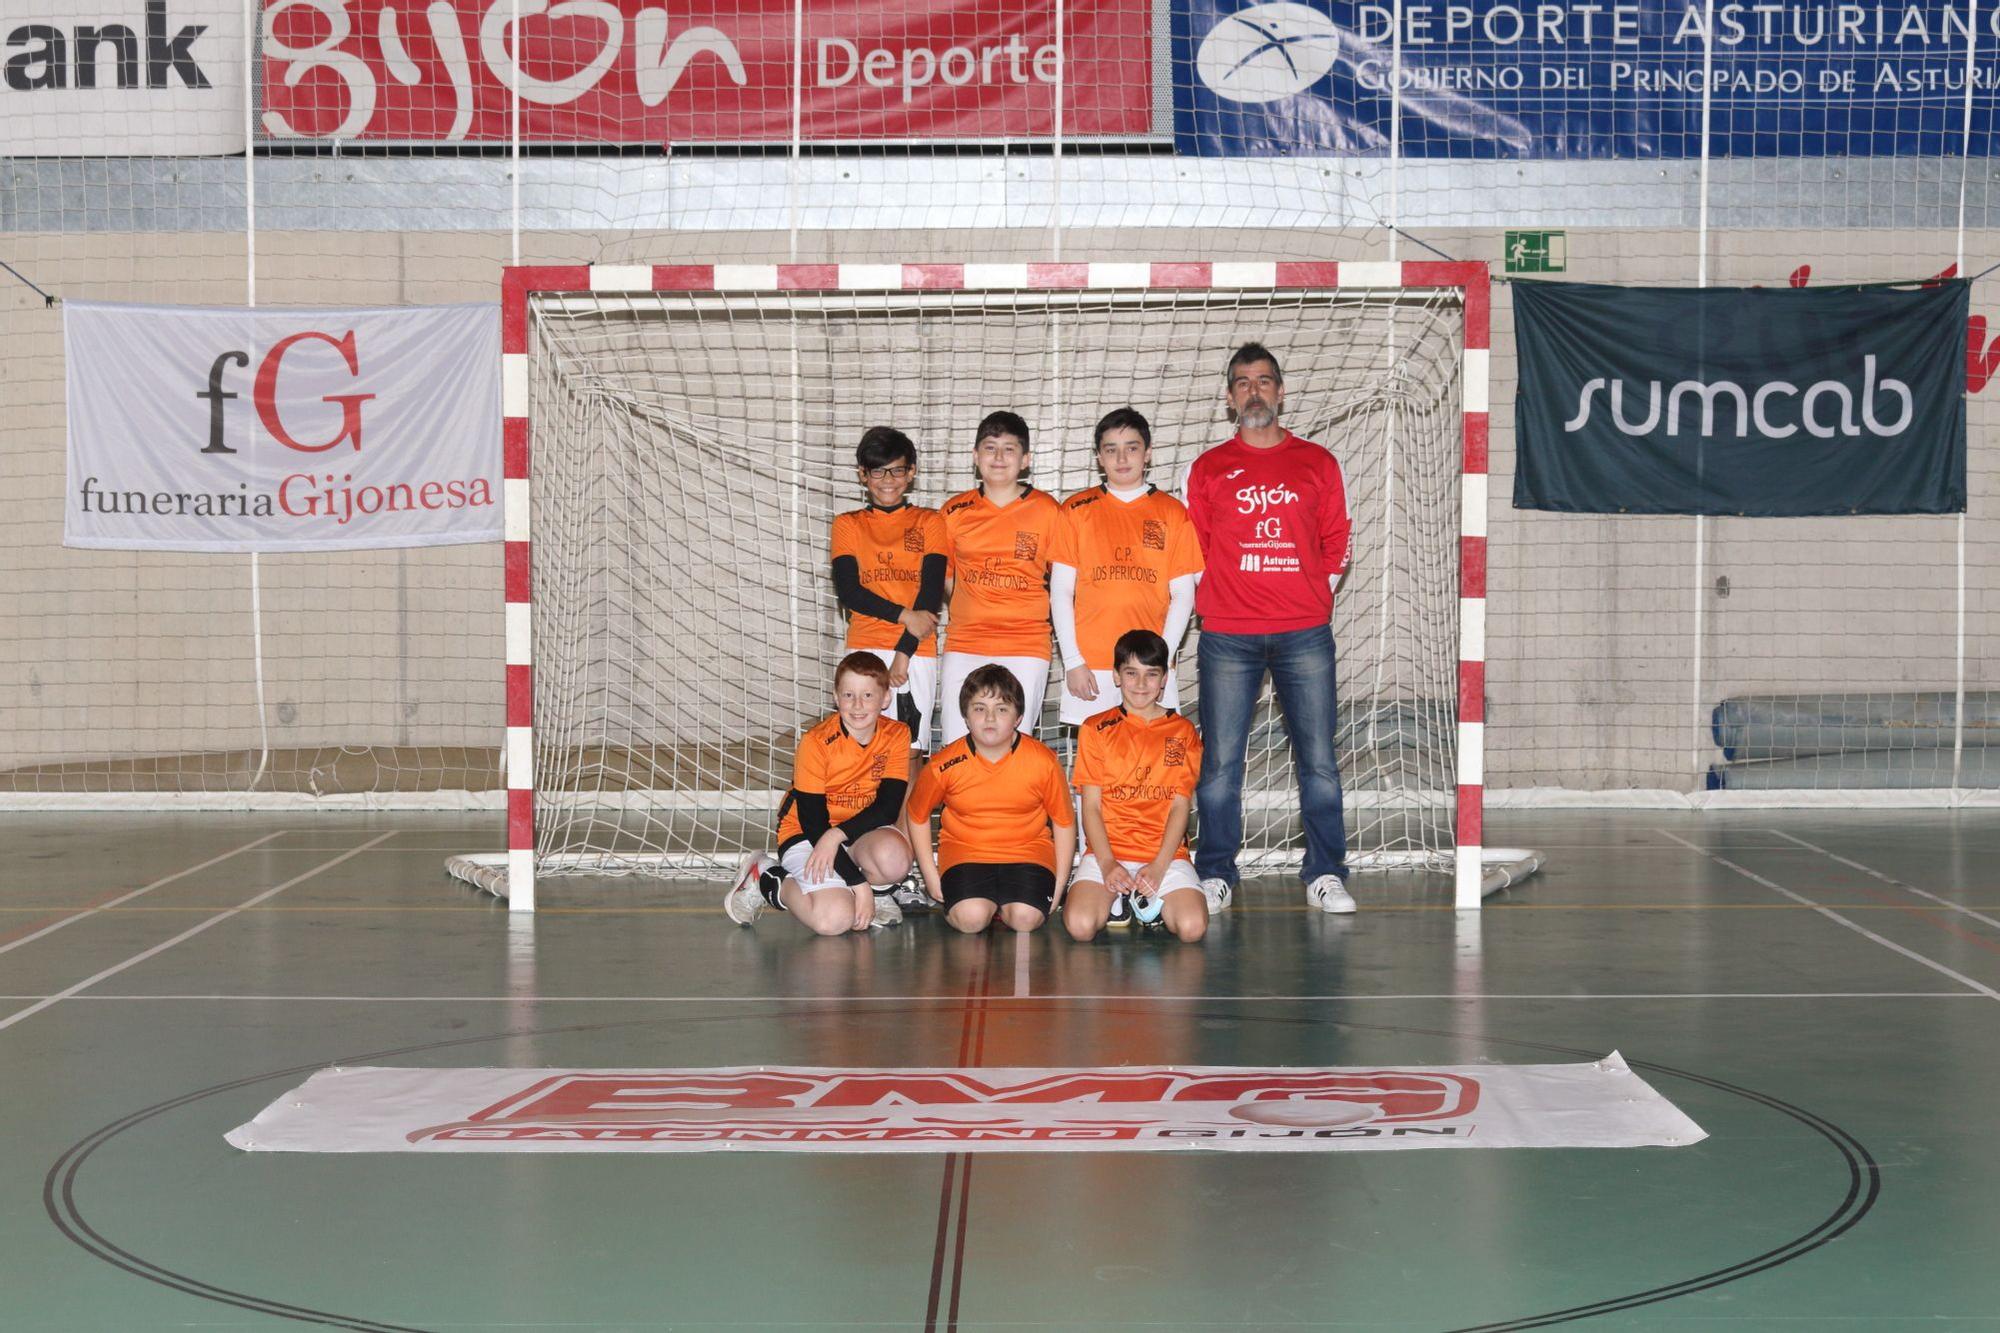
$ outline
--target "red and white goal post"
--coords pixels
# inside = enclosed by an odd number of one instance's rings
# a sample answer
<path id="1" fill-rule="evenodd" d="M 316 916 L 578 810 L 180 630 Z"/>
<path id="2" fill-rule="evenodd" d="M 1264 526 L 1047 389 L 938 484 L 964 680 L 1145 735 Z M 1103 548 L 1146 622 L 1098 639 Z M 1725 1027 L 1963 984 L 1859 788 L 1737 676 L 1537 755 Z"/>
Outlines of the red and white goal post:
<path id="1" fill-rule="evenodd" d="M 1231 434 L 1222 406 L 1223 365 L 1239 342 L 1264 341 L 1284 362 L 1287 425 L 1341 458 L 1355 520 L 1355 558 L 1335 613 L 1341 688 L 1340 742 L 1355 867 L 1426 871 L 1464 909 L 1539 863 L 1532 853 L 1485 849 L 1482 828 L 1490 280 L 1482 263 L 1182 262 L 816 264 L 515 267 L 505 273 L 503 304 L 508 852 L 452 858 L 452 872 L 532 911 L 538 878 L 564 873 L 729 872 L 746 849 L 766 847 L 799 731 L 826 713 L 841 627 L 826 574 L 829 518 L 860 503 L 851 449 L 867 425 L 895 423 L 917 439 L 923 460 L 915 501 L 934 505 L 970 484 L 971 428 L 992 408 L 1019 410 L 1034 430 L 1033 483 L 1058 495 L 1095 483 L 1091 426 L 1109 408 L 1136 405 L 1154 424 L 1153 480 L 1171 489 L 1194 454 Z M 1253 731 L 1245 791 L 1245 867 L 1295 865 L 1300 844 L 1288 745 L 1266 699 Z M 1198 690 L 1191 651 L 1182 656 L 1183 684 Z"/>

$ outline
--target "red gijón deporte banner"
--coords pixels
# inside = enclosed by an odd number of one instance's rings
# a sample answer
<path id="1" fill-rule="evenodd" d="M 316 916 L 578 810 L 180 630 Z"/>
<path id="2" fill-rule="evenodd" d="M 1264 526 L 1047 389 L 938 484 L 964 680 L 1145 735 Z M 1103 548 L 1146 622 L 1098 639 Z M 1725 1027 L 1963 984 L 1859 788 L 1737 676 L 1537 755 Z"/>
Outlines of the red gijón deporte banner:
<path id="1" fill-rule="evenodd" d="M 1056 133 L 1059 85 L 1064 136 L 1143 136 L 1153 126 L 1152 7 L 1150 0 L 1069 0 L 1058 44 L 1053 5 L 994 4 L 991 0 L 811 0 L 801 14 L 792 0 L 519 0 L 518 6 L 459 0 L 263 0 L 262 134 L 270 139 L 504 143 L 511 139 L 510 90 L 518 69 L 523 139 L 537 143 L 598 144 L 756 143 L 790 141 L 799 100 L 798 133 L 808 142 L 1038 138 Z"/>
<path id="2" fill-rule="evenodd" d="M 372 308 L 204 308 L 68 302 L 65 311 L 68 442 L 64 543 L 76 547 L 231 552 L 418 546 L 499 540 L 502 535 L 498 309 L 492 305 Z"/>

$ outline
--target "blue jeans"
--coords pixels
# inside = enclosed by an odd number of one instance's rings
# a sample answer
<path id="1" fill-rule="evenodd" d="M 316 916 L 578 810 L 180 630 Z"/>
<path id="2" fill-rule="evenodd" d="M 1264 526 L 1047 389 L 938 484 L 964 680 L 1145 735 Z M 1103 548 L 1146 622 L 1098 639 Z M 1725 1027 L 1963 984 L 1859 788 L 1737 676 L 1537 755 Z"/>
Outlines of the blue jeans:
<path id="1" fill-rule="evenodd" d="M 1199 824 L 1193 859 L 1198 876 L 1238 883 L 1237 856 L 1243 840 L 1242 795 L 1248 734 L 1265 673 L 1269 670 L 1298 773 L 1306 853 L 1300 877 L 1308 884 L 1327 873 L 1347 877 L 1342 794 L 1334 741 L 1337 726 L 1335 648 L 1329 626 L 1278 633 L 1241 635 L 1202 631 L 1198 643 L 1199 690 L 1198 717 L 1205 751 L 1195 799 Z"/>

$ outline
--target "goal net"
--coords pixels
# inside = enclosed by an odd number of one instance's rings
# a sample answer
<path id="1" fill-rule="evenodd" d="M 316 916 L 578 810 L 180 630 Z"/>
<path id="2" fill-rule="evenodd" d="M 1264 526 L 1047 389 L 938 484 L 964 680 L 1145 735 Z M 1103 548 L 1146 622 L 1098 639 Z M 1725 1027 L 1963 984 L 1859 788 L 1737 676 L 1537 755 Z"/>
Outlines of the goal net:
<path id="1" fill-rule="evenodd" d="M 1354 562 L 1337 599 L 1340 756 L 1354 864 L 1453 873 L 1460 838 L 1461 483 L 1467 459 L 1463 302 L 1458 288 L 1001 287 L 976 290 L 780 290 L 565 291 L 529 297 L 512 391 L 525 401 L 528 482 L 510 483 L 510 505 L 532 496 L 509 558 L 529 563 L 528 579 L 510 576 L 510 598 L 531 598 L 532 643 L 511 649 L 514 702 L 532 677 L 532 740 L 514 728 L 515 894 L 527 870 L 520 803 L 531 788 L 534 873 L 731 872 L 746 851 L 768 846 L 800 732 L 826 714 L 844 627 L 828 579 L 831 518 L 862 503 L 852 451 L 867 426 L 892 423 L 916 439 L 921 457 L 913 501 L 934 506 L 973 483 L 972 428 L 990 409 L 1018 410 L 1033 430 L 1032 483 L 1059 498 L 1096 482 L 1092 426 L 1109 408 L 1136 405 L 1154 425 L 1150 481 L 1171 490 L 1198 452 L 1232 434 L 1222 399 L 1223 367 L 1236 345 L 1255 337 L 1283 359 L 1288 427 L 1331 448 L 1343 465 L 1356 534 Z M 1245 868 L 1296 865 L 1302 848 L 1290 748 L 1267 691 L 1252 729 L 1245 797 Z M 455 858 L 454 873 L 499 893 L 508 887 L 506 858 Z M 1192 632 L 1180 656 L 1183 709 L 1192 715 L 1200 687 Z M 1052 688 L 1037 734 L 1066 755 Z"/>

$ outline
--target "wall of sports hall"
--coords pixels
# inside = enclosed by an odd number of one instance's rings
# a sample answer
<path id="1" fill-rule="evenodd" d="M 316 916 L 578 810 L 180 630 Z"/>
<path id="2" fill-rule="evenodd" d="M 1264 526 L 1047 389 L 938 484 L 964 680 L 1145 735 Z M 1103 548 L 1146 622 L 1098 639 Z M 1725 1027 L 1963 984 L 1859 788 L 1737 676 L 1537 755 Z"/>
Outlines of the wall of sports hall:
<path id="1" fill-rule="evenodd" d="M 230 305 L 396 305 L 497 300 L 503 265 L 564 263 L 1448 258 L 1488 261 L 1502 277 L 1510 229 L 1561 232 L 1565 268 L 1578 281 L 1693 286 L 1811 284 L 1968 275 L 2000 262 L 2000 158 L 1988 156 L 1999 41 L 1980 9 L 1969 34 L 1919 5 L 1939 67 L 1958 72 L 1918 91 L 1877 92 L 1849 118 L 1812 114 L 1807 95 L 1715 88 L 1696 96 L 1698 112 L 1630 154 L 1579 141 L 1570 153 L 1433 145 L 1412 155 L 1400 123 L 1452 114 L 1415 95 L 1389 105 L 1394 140 L 1192 152 L 1177 130 L 1176 23 L 1166 0 L 1144 14 L 1143 63 L 1155 103 L 1143 132 L 1111 137 L 1005 134 L 873 139 L 858 134 L 839 146 L 785 134 L 746 149 L 713 123 L 693 143 L 635 143 L 631 126 L 599 125 L 595 144 L 523 145 L 503 131 L 513 105 L 503 80 L 477 123 L 503 126 L 497 138 L 454 138 L 442 119 L 427 134 L 390 140 L 346 123 L 356 77 L 395 86 L 379 45 L 351 37 L 348 61 L 283 81 L 331 27 L 361 33 L 387 8 L 416 51 L 439 9 L 462 11 L 474 53 L 480 23 L 510 11 L 469 0 L 427 9 L 375 0 L 173 0 L 167 27 L 203 25 L 187 49 L 211 85 L 114 107 L 20 61 L 48 44 L 29 25 L 50 25 L 71 36 L 80 16 L 51 1 L 7 0 L 0 21 L 0 798 L 14 805 L 147 800 L 202 792 L 228 805 L 255 777 L 258 798 L 329 804 L 496 801 L 502 787 L 502 568 L 496 546 L 249 557 L 68 549 L 61 544 L 66 465 L 62 299 Z M 1494 288 L 1486 780 L 1495 803 L 1557 790 L 1668 801 L 1706 800 L 1705 776 L 1720 756 L 1706 730 L 1720 699 L 1756 693 L 1937 694 L 2000 689 L 2000 388 L 1987 386 L 1986 323 L 1996 313 L 1996 278 L 1972 287 L 1969 507 L 1965 516 L 1779 519 L 1577 516 L 1515 511 L 1512 289 Z M 1930 767 L 1905 776 L 1928 800 L 1961 801 L 2000 781 L 1972 721 Z M 524 40 L 579 41 L 583 17 L 554 22 L 541 0 L 517 0 Z M 1662 61 L 1683 70 L 1745 58 L 1742 48 L 1694 36 Z M 272 89 L 325 98 L 327 115 L 292 126 L 273 113 Z M 969 444 L 971 420 L 924 423 L 927 450 Z M 1413 44 L 1380 43 L 1391 62 L 1434 59 Z M 138 1 L 81 18 L 142 23 Z M 1869 85 L 1875 53 L 1810 56 L 1853 63 Z M 1514 57 L 1497 47 L 1472 56 L 1497 69 Z M 1281 328 L 1242 330 L 1284 346 Z"/>

